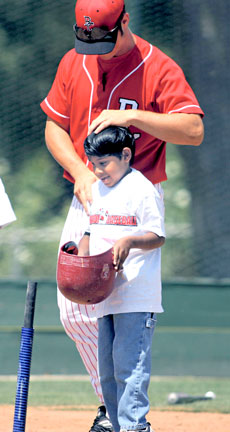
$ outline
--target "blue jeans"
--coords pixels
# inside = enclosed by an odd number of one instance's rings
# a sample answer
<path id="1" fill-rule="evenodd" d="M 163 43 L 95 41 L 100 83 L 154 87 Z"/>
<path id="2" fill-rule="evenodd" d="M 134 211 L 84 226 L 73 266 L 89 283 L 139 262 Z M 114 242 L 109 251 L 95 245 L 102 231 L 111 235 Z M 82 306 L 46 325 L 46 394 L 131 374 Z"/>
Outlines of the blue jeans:
<path id="1" fill-rule="evenodd" d="M 150 380 L 151 366 L 151 346 L 154 329 L 156 322 L 156 315 L 148 312 L 134 312 L 132 313 L 124 313 L 104 316 L 98 319 L 99 334 L 98 347 L 98 359 L 100 380 L 104 399 L 106 407 L 114 428 L 115 432 L 119 432 L 120 429 L 135 430 L 139 430 L 147 425 L 146 416 L 149 410 L 148 388 Z"/>

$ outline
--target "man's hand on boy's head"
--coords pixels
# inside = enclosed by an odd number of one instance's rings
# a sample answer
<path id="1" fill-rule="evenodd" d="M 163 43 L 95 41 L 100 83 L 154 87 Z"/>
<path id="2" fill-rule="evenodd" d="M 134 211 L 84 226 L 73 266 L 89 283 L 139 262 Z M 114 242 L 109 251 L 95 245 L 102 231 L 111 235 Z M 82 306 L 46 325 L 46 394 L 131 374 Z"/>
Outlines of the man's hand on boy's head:
<path id="1" fill-rule="evenodd" d="M 129 253 L 132 243 L 132 241 L 130 237 L 125 237 L 120 239 L 114 244 L 113 251 L 113 261 L 114 267 L 116 271 L 119 271 L 123 269 L 123 264 Z"/>
<path id="2" fill-rule="evenodd" d="M 88 216 L 89 214 L 88 204 L 92 204 L 92 184 L 96 181 L 98 180 L 94 173 L 92 172 L 87 168 L 81 173 L 76 177 L 74 187 L 74 194 L 83 206 L 86 212 Z"/>
<path id="3" fill-rule="evenodd" d="M 128 127 L 132 124 L 131 120 L 132 112 L 134 110 L 103 110 L 95 120 L 91 123 L 88 133 L 91 134 L 92 132 L 96 133 L 96 134 L 100 132 L 104 129 L 110 126 L 119 126 Z"/>

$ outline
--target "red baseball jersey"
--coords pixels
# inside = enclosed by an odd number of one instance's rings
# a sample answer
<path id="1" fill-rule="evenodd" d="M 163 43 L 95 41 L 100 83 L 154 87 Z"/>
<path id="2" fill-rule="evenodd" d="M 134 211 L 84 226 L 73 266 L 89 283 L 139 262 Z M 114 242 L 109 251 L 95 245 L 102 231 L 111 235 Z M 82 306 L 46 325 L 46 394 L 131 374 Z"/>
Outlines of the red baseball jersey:
<path id="1" fill-rule="evenodd" d="M 88 128 L 91 123 L 100 113 L 104 109 L 137 109 L 170 114 L 179 113 L 194 113 L 204 115 L 202 110 L 180 67 L 170 58 L 157 48 L 136 35 L 136 44 L 134 48 L 124 55 L 104 61 L 100 56 L 85 56 L 77 54 L 75 49 L 70 50 L 62 59 L 59 65 L 55 79 L 47 97 L 41 102 L 41 107 L 48 116 L 68 130 L 76 151 L 84 162 L 88 163 L 84 150 L 84 141 L 88 133 Z M 136 137 L 136 150 L 134 167 L 139 170 L 153 183 L 158 183 L 167 179 L 165 168 L 166 150 L 166 143 L 134 127 L 129 127 Z M 64 176 L 71 181 L 74 181 L 68 173 L 64 171 Z"/>

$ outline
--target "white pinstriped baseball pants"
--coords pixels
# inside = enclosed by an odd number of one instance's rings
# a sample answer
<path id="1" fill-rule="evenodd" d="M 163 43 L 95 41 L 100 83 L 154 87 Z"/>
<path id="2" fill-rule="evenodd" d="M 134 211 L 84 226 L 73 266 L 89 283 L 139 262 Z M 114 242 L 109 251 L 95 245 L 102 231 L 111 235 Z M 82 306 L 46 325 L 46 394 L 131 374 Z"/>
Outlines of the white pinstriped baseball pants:
<path id="1" fill-rule="evenodd" d="M 67 334 L 75 343 L 86 369 L 90 376 L 92 385 L 101 403 L 103 403 L 103 399 L 101 387 L 99 380 L 97 359 L 98 331 L 97 320 L 94 314 L 94 305 L 82 305 L 71 302 L 63 296 L 59 290 L 57 290 L 58 300 L 58 304 L 60 311 L 60 319 Z M 85 231 L 87 220 L 86 214 L 76 197 L 74 196 L 70 207 L 60 240 L 60 247 L 66 242 L 71 240 L 76 242 L 77 245 Z"/>

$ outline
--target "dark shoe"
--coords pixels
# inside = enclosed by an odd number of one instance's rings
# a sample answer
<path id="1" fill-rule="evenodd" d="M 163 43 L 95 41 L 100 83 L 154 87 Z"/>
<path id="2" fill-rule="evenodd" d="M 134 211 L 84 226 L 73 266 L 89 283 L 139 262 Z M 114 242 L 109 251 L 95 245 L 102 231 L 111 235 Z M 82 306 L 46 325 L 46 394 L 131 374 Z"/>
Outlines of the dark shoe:
<path id="1" fill-rule="evenodd" d="M 147 423 L 147 424 L 146 428 L 142 429 L 140 429 L 140 432 L 154 432 L 152 428 L 151 427 L 150 423 Z"/>
<path id="2" fill-rule="evenodd" d="M 113 432 L 113 427 L 109 419 L 106 415 L 106 409 L 104 405 L 98 407 L 97 415 L 91 428 L 89 432 Z"/>
<path id="3" fill-rule="evenodd" d="M 151 427 L 150 423 L 147 423 L 147 426 L 144 430 L 143 428 L 143 432 L 146 432 L 144 431 L 149 432 L 154 432 L 152 428 Z"/>

